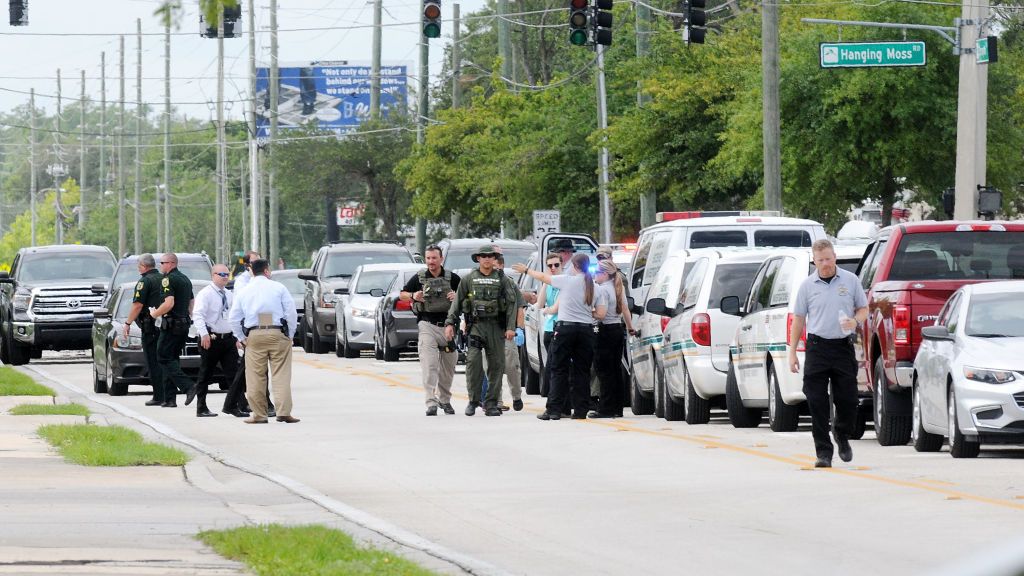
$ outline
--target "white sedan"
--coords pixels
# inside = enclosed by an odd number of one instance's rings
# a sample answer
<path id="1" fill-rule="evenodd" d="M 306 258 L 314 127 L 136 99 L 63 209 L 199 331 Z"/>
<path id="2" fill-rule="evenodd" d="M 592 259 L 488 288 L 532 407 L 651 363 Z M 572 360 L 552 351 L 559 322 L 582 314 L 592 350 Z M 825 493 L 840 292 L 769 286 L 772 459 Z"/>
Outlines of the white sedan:
<path id="1" fill-rule="evenodd" d="M 915 375 L 913 395 L 913 441 L 915 449 L 922 452 L 938 451 L 948 437 L 951 455 L 956 458 L 976 458 L 982 444 L 1024 444 L 1024 281 L 1007 281 L 967 285 L 956 291 L 941 309 L 934 326 L 922 328 L 922 342 L 915 360 Z"/>

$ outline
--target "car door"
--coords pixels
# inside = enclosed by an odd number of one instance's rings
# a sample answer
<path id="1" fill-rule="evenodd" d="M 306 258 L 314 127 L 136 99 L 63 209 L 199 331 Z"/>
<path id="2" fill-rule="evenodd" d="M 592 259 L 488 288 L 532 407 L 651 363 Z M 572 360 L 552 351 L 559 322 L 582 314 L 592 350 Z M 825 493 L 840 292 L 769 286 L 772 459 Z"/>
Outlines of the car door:
<path id="1" fill-rule="evenodd" d="M 667 382 L 676 397 L 681 397 L 685 392 L 685 380 L 683 376 L 684 358 L 686 349 L 694 346 L 690 329 L 692 318 L 696 310 L 706 279 L 713 277 L 714 265 L 709 257 L 699 257 L 684 265 L 685 272 L 679 284 L 680 288 L 673 299 L 677 303 L 673 306 L 676 316 L 670 324 L 672 330 L 666 330 L 665 337 L 661 344 L 661 353 Z"/>
<path id="2" fill-rule="evenodd" d="M 948 401 L 946 385 L 947 376 L 951 373 L 957 350 L 956 340 L 930 340 L 931 349 L 928 386 L 922 389 L 922 418 L 932 428 L 943 430 L 948 434 Z M 956 292 L 945 305 L 945 314 L 939 314 L 948 334 L 958 337 L 960 317 L 960 311 L 965 300 L 963 292 Z"/>
<path id="3" fill-rule="evenodd" d="M 767 386 L 768 382 L 766 361 L 769 354 L 768 348 L 770 333 L 768 324 L 769 320 L 771 295 L 777 275 L 782 264 L 783 258 L 774 258 L 766 262 L 757 291 L 752 290 L 750 304 L 752 312 L 744 320 L 749 320 L 749 340 L 745 348 L 744 361 L 744 376 L 743 385 L 740 389 L 741 396 L 746 399 L 767 399 Z"/>
<path id="4" fill-rule="evenodd" d="M 754 322 L 757 318 L 757 304 L 756 295 L 760 292 L 766 270 L 770 265 L 773 259 L 769 259 L 761 265 L 754 278 L 745 300 L 741 304 L 741 310 L 743 314 L 739 320 L 734 337 L 735 343 L 732 360 L 734 373 L 737 381 L 737 385 L 743 398 L 749 398 L 748 394 L 754 389 L 750 382 L 752 366 L 756 352 L 753 347 L 756 336 L 754 329 Z"/>
<path id="5" fill-rule="evenodd" d="M 527 306 L 524 312 L 525 350 L 531 369 L 538 370 L 543 346 L 543 316 L 539 311 L 543 306 L 542 302 L 537 301 Z M 539 295 L 539 282 L 528 274 L 522 274 L 519 280 L 520 289 L 523 293 L 532 292 Z M 541 255 L 537 255 L 529 259 L 526 264 L 527 268 L 533 269 L 534 263 Z"/>
<path id="6" fill-rule="evenodd" d="M 108 312 L 106 317 L 102 318 L 94 318 L 92 339 L 93 349 L 93 358 L 97 368 L 97 373 L 104 374 L 106 369 L 106 348 L 112 325 L 112 318 L 118 307 L 124 291 L 118 288 L 112 294 L 106 306 Z"/>

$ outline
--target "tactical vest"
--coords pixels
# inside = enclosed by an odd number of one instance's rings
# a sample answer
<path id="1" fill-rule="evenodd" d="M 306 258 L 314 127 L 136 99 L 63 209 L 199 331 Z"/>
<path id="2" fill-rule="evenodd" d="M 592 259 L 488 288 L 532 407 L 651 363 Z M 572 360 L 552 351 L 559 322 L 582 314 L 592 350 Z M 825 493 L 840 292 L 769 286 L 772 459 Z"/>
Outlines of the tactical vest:
<path id="1" fill-rule="evenodd" d="M 423 302 L 414 302 L 413 309 L 417 314 L 426 313 L 444 313 L 448 311 L 451 304 L 446 294 L 451 291 L 451 273 L 445 269 L 443 276 L 439 277 L 431 277 L 425 269 L 418 273 L 418 278 L 422 288 L 423 296 Z"/>
<path id="2" fill-rule="evenodd" d="M 469 275 L 470 287 L 469 295 L 470 305 L 470 312 L 475 319 L 489 319 L 498 318 L 508 309 L 504 296 L 503 274 L 501 271 L 491 276 L 483 276 L 475 271 Z"/>

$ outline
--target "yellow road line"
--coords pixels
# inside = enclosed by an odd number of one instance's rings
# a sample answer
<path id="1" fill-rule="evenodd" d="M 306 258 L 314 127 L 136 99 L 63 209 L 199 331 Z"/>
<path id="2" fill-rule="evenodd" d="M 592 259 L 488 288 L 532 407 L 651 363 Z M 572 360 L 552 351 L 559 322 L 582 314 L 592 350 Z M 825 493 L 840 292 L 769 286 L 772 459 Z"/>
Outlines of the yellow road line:
<path id="1" fill-rule="evenodd" d="M 942 481 L 930 480 L 913 481 L 890 478 L 865 472 L 866 468 L 852 469 L 834 468 L 814 469 L 807 466 L 808 457 L 789 457 L 777 455 L 754 449 L 709 439 L 707 435 L 691 435 L 647 429 L 619 421 L 613 422 L 591 419 L 575 421 L 579 423 L 604 427 L 620 431 L 628 431 L 650 436 L 680 440 L 699 445 L 703 448 L 717 448 L 737 453 L 796 466 L 800 469 L 829 473 L 939 494 L 945 496 L 947 500 L 967 500 L 1017 510 L 1024 511 L 1024 503 L 976 495 L 948 489 L 932 484 L 936 483 L 953 484 Z M 378 380 L 393 386 L 419 392 L 423 389 L 418 386 L 412 386 L 388 376 L 357 369 L 344 369 L 318 362 L 296 357 L 296 361 L 316 368 L 348 373 Z M 532 412 L 541 412 L 531 409 Z"/>

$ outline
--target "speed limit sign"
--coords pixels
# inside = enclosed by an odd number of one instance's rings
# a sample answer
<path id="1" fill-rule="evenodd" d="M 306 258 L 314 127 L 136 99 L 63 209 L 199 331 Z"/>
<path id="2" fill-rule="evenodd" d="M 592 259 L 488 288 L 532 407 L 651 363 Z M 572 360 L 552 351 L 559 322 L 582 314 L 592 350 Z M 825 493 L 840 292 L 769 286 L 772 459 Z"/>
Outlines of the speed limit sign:
<path id="1" fill-rule="evenodd" d="M 546 233 L 560 232 L 560 210 L 533 210 L 533 227 L 534 233 L 537 238 L 542 238 Z"/>

